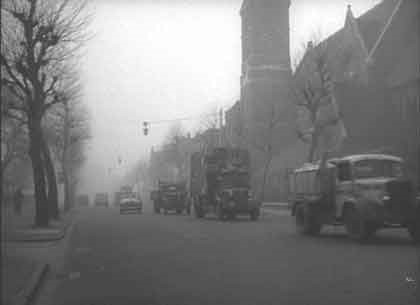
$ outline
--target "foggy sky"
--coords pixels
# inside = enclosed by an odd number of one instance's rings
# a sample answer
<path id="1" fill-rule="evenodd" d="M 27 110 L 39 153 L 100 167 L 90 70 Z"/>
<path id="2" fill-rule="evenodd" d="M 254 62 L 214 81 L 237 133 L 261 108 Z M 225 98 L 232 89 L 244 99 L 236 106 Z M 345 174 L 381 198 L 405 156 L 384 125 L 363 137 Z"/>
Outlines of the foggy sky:
<path id="1" fill-rule="evenodd" d="M 87 161 L 83 171 L 82 192 L 107 191 L 114 181 L 139 159 L 147 159 L 152 146 L 159 145 L 171 124 L 151 125 L 149 136 L 142 136 L 141 121 L 152 121 L 201 115 L 217 107 L 229 107 L 239 98 L 240 60 L 241 51 L 239 10 L 242 0 L 92 0 L 90 8 L 94 15 L 91 27 L 94 37 L 87 43 L 81 71 L 84 88 L 84 97 L 92 116 L 92 138 L 87 155 Z M 316 30 L 326 37 L 343 26 L 347 4 L 351 2 L 353 11 L 357 16 L 380 1 L 378 0 L 293 0 L 290 8 L 291 54 L 292 60 L 302 43 L 308 40 Z M 200 124 L 199 120 L 183 122 L 184 128 L 193 132 Z M 120 157 L 123 163 L 118 163 Z"/>

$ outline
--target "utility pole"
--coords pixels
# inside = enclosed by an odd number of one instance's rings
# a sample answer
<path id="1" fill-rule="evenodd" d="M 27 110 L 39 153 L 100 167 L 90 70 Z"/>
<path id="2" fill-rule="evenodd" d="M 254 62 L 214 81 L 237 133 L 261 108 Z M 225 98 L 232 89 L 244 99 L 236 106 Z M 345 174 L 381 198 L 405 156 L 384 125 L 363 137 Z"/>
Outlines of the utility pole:
<path id="1" fill-rule="evenodd" d="M 219 146 L 222 146 L 223 144 L 223 110 L 224 109 L 220 108 L 219 113 Z"/>

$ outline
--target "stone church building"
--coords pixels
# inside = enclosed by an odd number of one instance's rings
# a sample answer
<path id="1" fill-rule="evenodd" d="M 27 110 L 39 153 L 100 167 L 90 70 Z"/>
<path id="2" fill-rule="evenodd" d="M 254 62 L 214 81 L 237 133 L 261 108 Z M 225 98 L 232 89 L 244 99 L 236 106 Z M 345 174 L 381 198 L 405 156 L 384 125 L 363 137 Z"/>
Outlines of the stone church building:
<path id="1" fill-rule="evenodd" d="M 385 0 L 357 18 L 353 16 L 351 6 L 347 6 L 347 13 L 343 28 L 315 46 L 327 50 L 328 68 L 334 82 L 334 93 L 348 134 L 338 154 L 373 152 L 388 152 L 401 156 L 406 160 L 409 170 L 409 175 L 418 181 L 420 173 L 420 105 L 419 90 L 420 86 L 419 57 L 420 22 L 419 0 Z M 293 80 L 305 70 L 300 68 L 311 56 L 304 56 L 295 73 L 291 71 L 289 48 L 289 0 L 244 0 L 240 12 L 242 23 L 242 67 L 240 99 L 226 113 L 225 133 L 228 144 L 250 148 L 254 162 L 254 185 L 258 187 L 267 158 L 267 151 L 271 152 L 270 167 L 266 196 L 268 200 L 283 200 L 287 195 L 286 174 L 288 169 L 296 167 L 305 161 L 308 149 L 296 136 L 296 102 L 292 93 Z"/>

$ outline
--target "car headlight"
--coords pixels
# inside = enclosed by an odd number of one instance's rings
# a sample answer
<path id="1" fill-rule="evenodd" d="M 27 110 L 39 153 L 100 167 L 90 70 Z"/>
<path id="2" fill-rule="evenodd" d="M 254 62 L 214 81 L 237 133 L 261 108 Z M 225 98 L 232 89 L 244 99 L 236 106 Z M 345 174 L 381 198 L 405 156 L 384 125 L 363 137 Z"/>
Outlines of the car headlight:
<path id="1" fill-rule="evenodd" d="M 387 201 L 391 199 L 390 195 L 386 194 L 384 194 L 382 199 L 383 201 Z"/>

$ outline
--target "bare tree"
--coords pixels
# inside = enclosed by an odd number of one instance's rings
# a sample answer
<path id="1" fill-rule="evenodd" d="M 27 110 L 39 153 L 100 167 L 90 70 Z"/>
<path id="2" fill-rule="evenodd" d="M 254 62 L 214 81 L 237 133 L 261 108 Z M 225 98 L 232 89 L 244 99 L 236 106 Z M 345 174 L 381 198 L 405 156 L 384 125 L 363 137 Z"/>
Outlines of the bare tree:
<path id="1" fill-rule="evenodd" d="M 203 130 L 213 129 L 218 128 L 220 124 L 219 121 L 219 111 L 216 106 L 214 106 L 206 113 L 202 116 L 199 123 L 200 123 L 200 129 Z"/>
<path id="2" fill-rule="evenodd" d="M 335 99 L 334 92 L 334 86 L 328 64 L 328 52 L 327 43 L 319 43 L 315 46 L 313 42 L 309 42 L 307 46 L 304 56 L 294 75 L 294 93 L 298 111 L 297 133 L 300 140 L 309 145 L 309 150 L 307 160 L 309 162 L 313 162 L 318 151 L 322 148 L 328 150 L 332 150 L 332 144 L 325 144 L 328 142 L 338 144 L 345 136 L 345 131 Z"/>
<path id="3" fill-rule="evenodd" d="M 49 221 L 48 206 L 44 205 L 47 200 L 44 160 L 46 156 L 45 143 L 43 137 L 42 121 L 47 111 L 54 105 L 63 101 L 67 93 L 65 89 L 68 88 L 69 72 L 74 63 L 74 56 L 85 40 L 88 18 L 83 14 L 86 2 L 65 0 L 56 1 L 48 0 L 6 0 L 2 2 L 1 15 L 1 28 L 2 32 L 1 45 L 1 53 L 2 85 L 7 86 L 16 98 L 14 103 L 7 106 L 23 117 L 27 124 L 30 144 L 29 153 L 32 163 L 35 192 L 36 208 L 35 223 L 39 226 L 47 226 Z"/>
<path id="4" fill-rule="evenodd" d="M 249 128 L 248 128 L 243 124 L 240 125 L 242 129 L 241 132 L 243 140 L 247 145 L 257 150 L 261 153 L 263 162 L 261 188 L 259 196 L 263 201 L 265 198 L 267 181 L 272 161 L 274 156 L 278 151 L 278 147 L 275 142 L 277 138 L 277 132 L 279 127 L 283 126 L 284 117 L 282 115 L 282 105 L 279 100 L 271 98 L 276 95 L 275 88 L 266 88 L 266 97 L 268 97 L 261 101 L 261 107 L 256 108 L 250 119 Z M 273 93 L 268 91 L 273 90 Z"/>
<path id="5" fill-rule="evenodd" d="M 64 209 L 69 210 L 72 202 L 71 197 L 73 199 L 75 188 L 71 185 L 77 183 L 77 172 L 84 160 L 84 144 L 90 137 L 90 130 L 88 113 L 82 102 L 76 97 L 59 105 L 49 114 L 48 126 L 45 127 L 45 132 L 55 157 L 58 161 L 62 178 L 62 182 L 64 185 Z"/>
<path id="6" fill-rule="evenodd" d="M 7 117 L 2 115 L 1 130 L 1 138 L 2 150 L 1 167 L 2 175 L 13 161 L 23 159 L 27 157 L 28 142 L 27 135 L 27 131 L 23 123 L 14 119 Z"/>

